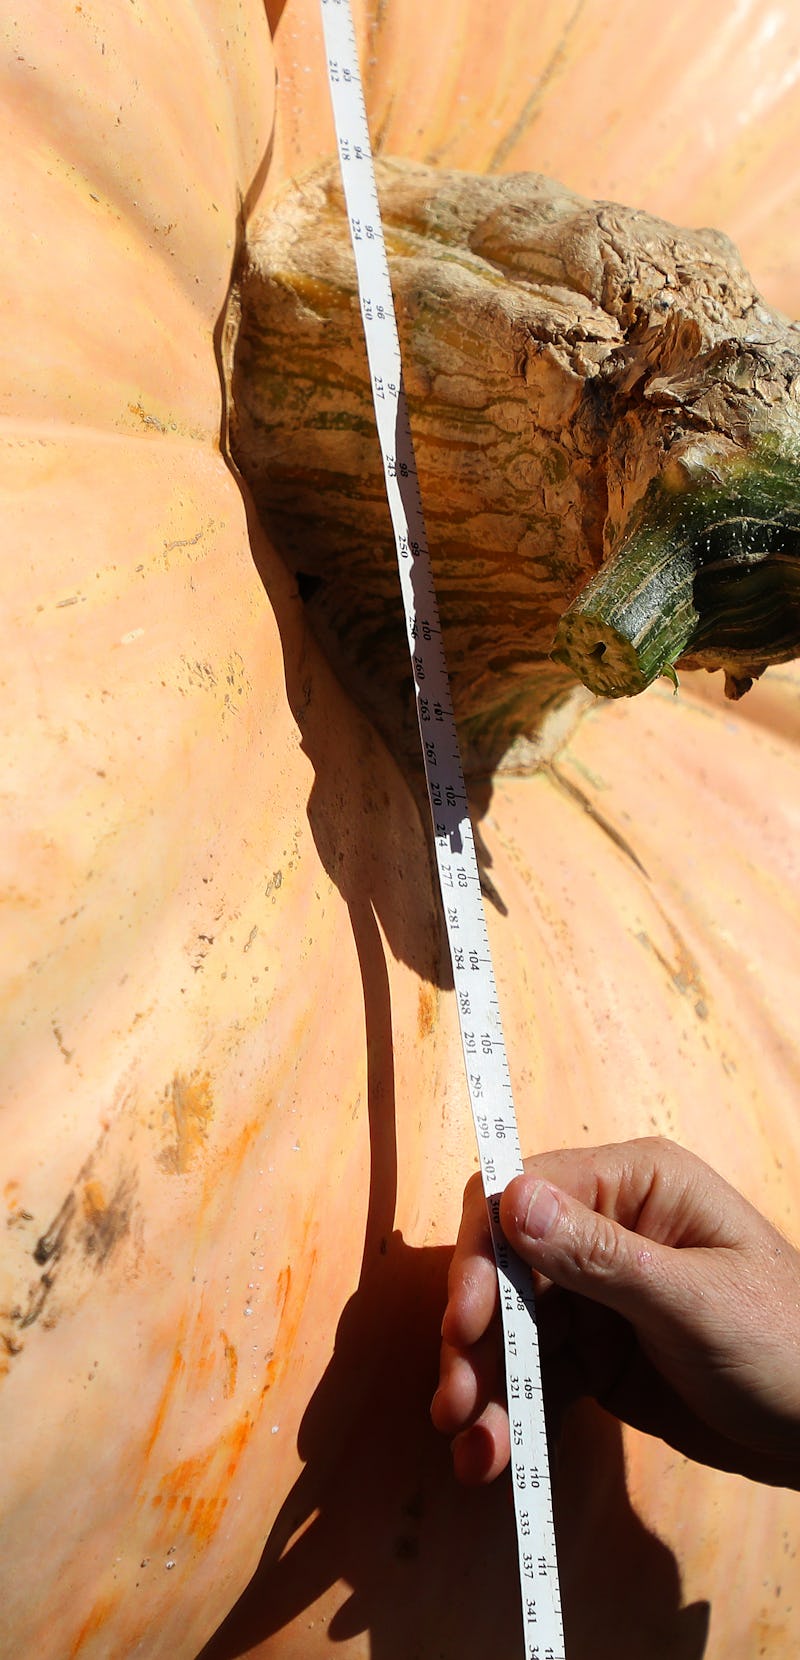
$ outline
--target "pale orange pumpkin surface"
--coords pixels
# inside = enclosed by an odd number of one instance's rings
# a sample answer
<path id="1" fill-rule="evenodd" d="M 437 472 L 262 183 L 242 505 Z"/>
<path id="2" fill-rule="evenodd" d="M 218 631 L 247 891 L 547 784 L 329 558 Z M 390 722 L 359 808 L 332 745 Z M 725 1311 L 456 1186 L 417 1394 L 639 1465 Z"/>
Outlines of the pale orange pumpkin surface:
<path id="1" fill-rule="evenodd" d="M 30 1 L 4 20 L 2 513 L 4 517 L 2 1119 L 0 1654 L 20 1660 L 257 1655 L 395 1660 L 518 1655 L 515 1561 L 506 1489 L 460 1495 L 428 1420 L 448 1252 L 474 1156 L 428 853 L 428 831 L 398 763 L 345 695 L 305 627 L 302 605 L 222 450 L 221 329 L 238 248 L 277 190 L 333 149 L 315 0 L 271 7 L 275 50 L 259 0 Z M 474 804 L 498 897 L 489 917 L 523 1140 L 531 1149 L 664 1130 L 707 1157 L 789 1232 L 797 1233 L 800 751 L 800 678 L 783 667 L 732 709 L 706 676 L 622 705 L 595 704 L 540 772 L 480 784 Z M 398 3 L 357 13 L 371 121 L 382 150 L 479 170 L 537 167 L 576 188 L 731 232 L 772 303 L 800 310 L 795 249 L 800 19 L 789 5 L 545 6 Z M 790 1660 L 800 1643 L 799 1498 L 703 1470 L 584 1408 L 564 1428 L 556 1496 L 571 1660 L 623 1654 L 629 1660 Z"/>

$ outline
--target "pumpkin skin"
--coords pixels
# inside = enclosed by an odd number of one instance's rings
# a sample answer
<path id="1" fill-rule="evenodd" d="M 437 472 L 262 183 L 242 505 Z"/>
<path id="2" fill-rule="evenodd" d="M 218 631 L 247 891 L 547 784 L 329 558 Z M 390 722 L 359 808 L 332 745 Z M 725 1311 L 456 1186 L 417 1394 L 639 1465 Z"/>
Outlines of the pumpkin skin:
<path id="1" fill-rule="evenodd" d="M 4 1054 L 4 1396 L 2 1654 L 195 1656 L 247 1583 L 266 1537 L 289 1538 L 320 1507 L 297 1554 L 260 1581 L 209 1652 L 254 1652 L 389 1654 L 517 1652 L 510 1522 L 502 1489 L 462 1499 L 447 1478 L 447 1455 L 425 1423 L 447 1252 L 473 1156 L 423 826 L 409 787 L 360 712 L 347 702 L 306 630 L 298 597 L 270 550 L 217 446 L 223 413 L 215 348 L 237 243 L 239 209 L 266 170 L 271 96 L 269 41 L 258 5 L 166 5 L 127 9 L 26 7 L 29 46 L 14 38 L 5 88 L 14 131 L 2 254 L 10 396 L 3 467 L 12 648 L 6 655 Z M 707 688 L 590 714 L 550 771 L 476 791 L 475 804 L 507 917 L 489 913 L 524 1140 L 534 1146 L 666 1129 L 704 1154 L 789 1228 L 799 1160 L 795 1089 L 797 676 L 780 670 L 732 716 Z M 690 1467 L 659 1446 L 626 1435 L 627 1493 L 618 1431 L 587 1409 L 567 1428 L 559 1482 L 563 1566 L 574 1655 L 617 1653 L 622 1605 L 632 1654 L 699 1655 L 705 1599 L 712 1601 L 709 1656 L 793 1655 L 799 1616 L 779 1611 L 796 1576 L 783 1539 L 796 1537 L 798 1500 Z M 295 52 L 299 81 L 310 14 L 288 7 L 278 26 L 281 109 L 298 111 L 287 68 Z M 496 85 L 475 13 L 438 39 L 471 43 L 459 90 Z M 280 130 L 268 190 L 298 161 Z M 402 92 L 410 48 L 378 58 Z M 434 60 L 418 119 L 442 107 Z M 308 102 L 322 150 L 325 116 L 309 75 Z M 419 51 L 421 18 L 408 4 L 406 39 Z M 510 52 L 496 84 L 514 105 Z M 498 1600 L 475 1581 L 478 1552 Z M 658 1599 L 643 1578 L 660 1563 Z"/>
<path id="2" fill-rule="evenodd" d="M 370 1188 L 366 1107 L 389 1042 L 380 991 L 381 928 L 394 937 L 392 1003 L 407 1035 L 394 1041 L 398 1088 L 416 1115 L 411 1075 L 435 1098 L 437 1049 L 417 1053 L 417 1024 L 436 1025 L 439 942 L 430 885 L 418 815 L 399 777 L 305 639 L 299 602 L 265 547 L 261 563 L 271 602 L 255 570 L 243 496 L 218 450 L 222 400 L 213 339 L 231 275 L 240 200 L 257 177 L 268 144 L 272 89 L 269 39 L 259 7 L 173 7 L 27 12 L 31 43 L 15 42 L 5 85 L 15 141 L 5 148 L 4 329 L 17 408 L 5 428 L 3 509 L 14 560 L 6 601 L 18 649 L 7 657 L 4 708 L 4 1121 L 3 1406 L 3 1654 L 24 1655 L 195 1654 L 248 1579 L 274 1511 L 298 1471 L 297 1423 L 330 1353 L 332 1322 L 358 1279 Z M 375 985 L 366 1050 L 360 956 Z M 320 1236 L 338 1240 L 330 1267 L 315 1275 Z M 226 827 L 231 801 L 250 802 L 232 838 Z M 63 252 L 54 290 L 53 249 Z"/>

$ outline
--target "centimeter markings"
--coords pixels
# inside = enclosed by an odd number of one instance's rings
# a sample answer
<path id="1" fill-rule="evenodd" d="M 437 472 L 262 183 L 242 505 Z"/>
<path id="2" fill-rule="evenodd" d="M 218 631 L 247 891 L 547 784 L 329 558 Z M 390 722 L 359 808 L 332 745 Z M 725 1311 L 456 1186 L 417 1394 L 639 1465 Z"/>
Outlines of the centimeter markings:
<path id="1" fill-rule="evenodd" d="M 512 1467 L 526 1660 L 565 1660 L 552 1505 L 538 1350 L 529 1271 L 509 1249 L 499 1225 L 499 1197 L 505 1185 L 522 1167 L 510 1079 L 430 563 L 402 375 L 401 356 L 349 0 L 320 0 L 340 165 L 356 264 L 359 295 L 388 500 L 394 529 L 440 883 L 451 955 L 467 1078 L 498 1271 L 506 1362 Z"/>

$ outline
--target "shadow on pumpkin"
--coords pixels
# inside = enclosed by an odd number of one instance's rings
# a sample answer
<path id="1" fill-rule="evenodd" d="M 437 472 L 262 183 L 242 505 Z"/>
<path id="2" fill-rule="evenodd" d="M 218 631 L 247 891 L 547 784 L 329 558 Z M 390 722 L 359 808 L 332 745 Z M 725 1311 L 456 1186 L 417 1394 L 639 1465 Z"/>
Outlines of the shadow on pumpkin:
<path id="1" fill-rule="evenodd" d="M 380 925 L 394 952 L 429 982 L 447 979 L 425 834 L 415 804 L 365 803 L 384 764 L 380 742 L 364 721 L 353 729 L 351 747 L 331 741 L 332 712 L 320 694 L 316 650 L 306 642 L 296 587 L 267 547 L 248 500 L 252 545 L 278 623 L 284 650 L 287 695 L 315 775 L 307 810 L 320 859 L 348 905 L 364 995 L 371 1171 L 369 1202 L 360 1284 L 339 1318 L 332 1359 L 304 1414 L 297 1446 L 305 1467 L 278 1514 L 252 1582 L 203 1652 L 202 1660 L 234 1660 L 246 1654 L 279 1660 L 312 1660 L 340 1642 L 367 1660 L 518 1660 L 521 1643 L 513 1517 L 507 1481 L 470 1493 L 456 1487 L 447 1448 L 429 1423 L 428 1408 L 437 1377 L 439 1332 L 450 1252 L 443 1248 L 412 1249 L 393 1228 L 396 1191 L 394 1072 L 390 986 Z M 709 1609 L 701 1603 L 682 1609 L 678 1567 L 670 1551 L 644 1529 L 628 1502 L 620 1426 L 589 1402 L 570 1409 L 559 1446 L 556 1501 L 569 1660 L 701 1660 L 706 1648 Z M 397 813 L 408 812 L 403 866 L 397 867 Z"/>
<path id="2" fill-rule="evenodd" d="M 350 1643 L 349 1653 L 382 1660 L 520 1660 L 521 1638 L 512 1509 L 506 1479 L 478 1492 L 458 1490 L 450 1472 L 448 1450 L 429 1424 L 427 1408 L 436 1380 L 438 1333 L 449 1255 L 446 1249 L 413 1250 L 395 1233 L 368 1268 L 339 1322 L 334 1356 L 303 1418 L 298 1447 L 306 1466 L 281 1510 L 250 1586 L 202 1655 L 202 1660 L 235 1660 L 245 1654 L 296 1660 L 327 1652 L 334 1643 Z M 701 1604 L 681 1609 L 679 1576 L 672 1554 L 642 1527 L 627 1501 L 619 1425 L 588 1402 L 570 1410 L 559 1446 L 556 1500 L 569 1660 L 701 1660 L 706 1648 L 708 1608 Z"/>

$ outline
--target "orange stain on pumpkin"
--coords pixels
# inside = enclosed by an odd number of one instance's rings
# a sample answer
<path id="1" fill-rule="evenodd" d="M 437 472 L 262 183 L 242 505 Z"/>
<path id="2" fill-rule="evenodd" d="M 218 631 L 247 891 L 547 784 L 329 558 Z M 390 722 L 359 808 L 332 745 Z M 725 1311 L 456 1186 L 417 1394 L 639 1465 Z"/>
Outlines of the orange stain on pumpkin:
<path id="1" fill-rule="evenodd" d="M 208 1543 L 216 1532 L 228 1502 L 229 1490 L 254 1429 L 254 1420 L 248 1411 L 214 1443 L 199 1453 L 178 1462 L 165 1472 L 151 1501 L 154 1508 L 162 1511 L 172 1531 L 180 1524 L 181 1531 L 203 1545 Z"/>
<path id="2" fill-rule="evenodd" d="M 201 1330 L 189 1331 L 190 1315 L 187 1309 L 174 1335 L 175 1347 L 170 1366 L 143 1449 L 143 1460 L 148 1460 L 163 1429 L 176 1389 L 186 1374 L 195 1385 L 202 1380 L 213 1377 L 219 1365 L 218 1336 L 202 1332 L 202 1303 L 197 1323 Z M 261 1122 L 257 1120 L 245 1124 L 224 1153 L 227 1177 L 242 1164 L 261 1130 Z M 207 1225 L 206 1210 L 219 1196 L 220 1170 L 216 1167 L 204 1180 L 202 1202 L 198 1208 L 196 1220 L 198 1231 Z M 223 1341 L 226 1370 L 222 1386 L 224 1394 L 232 1394 L 235 1388 L 238 1365 L 236 1350 L 223 1333 Z M 282 1291 L 283 1303 L 288 1291 Z"/>
<path id="3" fill-rule="evenodd" d="M 198 1231 L 202 1232 L 207 1226 L 206 1211 L 212 1206 L 218 1204 L 223 1183 L 230 1184 L 264 1130 L 264 1126 L 269 1120 L 269 1104 L 267 1104 L 261 1117 L 247 1121 L 235 1135 L 216 1148 L 213 1165 L 209 1162 L 203 1181 L 203 1197 L 197 1211 L 196 1219 Z"/>
<path id="4" fill-rule="evenodd" d="M 19 1181 L 15 1179 L 10 1179 L 5 1183 L 3 1191 L 6 1202 L 9 1210 L 13 1211 L 17 1208 L 20 1185 Z"/>
<path id="5" fill-rule="evenodd" d="M 436 1022 L 436 998 L 431 988 L 422 984 L 419 989 L 417 1019 L 418 1036 L 421 1041 L 430 1036 L 434 1029 Z"/>
<path id="6" fill-rule="evenodd" d="M 223 1347 L 226 1370 L 223 1382 L 223 1394 L 225 1398 L 230 1398 L 235 1391 L 238 1372 L 238 1356 L 236 1348 L 230 1341 L 225 1331 L 221 1330 L 219 1334 Z"/>
<path id="7" fill-rule="evenodd" d="M 298 1247 L 297 1256 L 304 1269 L 301 1285 L 295 1287 L 295 1296 L 290 1300 L 293 1278 L 290 1265 L 286 1264 L 276 1279 L 276 1299 L 277 1327 L 272 1349 L 268 1356 L 261 1392 L 262 1403 L 280 1375 L 286 1371 L 297 1351 L 297 1341 L 306 1303 L 306 1296 L 317 1262 L 317 1250 L 307 1244 L 312 1223 L 308 1221 Z"/>
<path id="8" fill-rule="evenodd" d="M 305 1304 L 305 1291 L 316 1261 L 316 1251 L 307 1244 L 314 1219 L 309 1218 L 298 1243 L 297 1258 L 303 1265 L 302 1284 L 296 1284 L 291 1265 L 286 1263 L 277 1274 L 274 1289 L 276 1328 L 272 1351 L 268 1356 L 260 1398 L 210 1446 L 170 1466 L 162 1475 L 157 1468 L 153 1473 L 157 1485 L 149 1503 L 172 1538 L 177 1530 L 204 1547 L 215 1534 L 223 1518 L 242 1457 L 257 1425 L 264 1400 L 276 1378 L 291 1363 Z M 225 1329 L 212 1329 L 201 1298 L 192 1320 L 187 1313 L 175 1333 L 175 1349 L 142 1454 L 146 1464 L 176 1405 L 187 1406 L 216 1382 L 226 1400 L 234 1395 L 238 1378 L 238 1352 Z M 226 1175 L 243 1163 L 263 1128 L 260 1119 L 246 1123 L 225 1150 Z M 202 1216 L 219 1194 L 219 1169 L 203 1177 Z"/>
<path id="9" fill-rule="evenodd" d="M 172 1358 L 169 1371 L 150 1429 L 143 1451 L 144 1460 L 148 1458 L 162 1429 L 174 1390 L 185 1369 L 185 1363 L 181 1349 L 177 1347 Z"/>
<path id="10" fill-rule="evenodd" d="M 245 1123 L 226 1151 L 226 1165 L 231 1169 L 235 1169 L 243 1163 L 253 1144 L 263 1132 L 265 1126 L 269 1121 L 269 1102 L 264 1107 L 263 1116 Z"/>
<path id="11" fill-rule="evenodd" d="M 76 1635 L 71 1646 L 66 1655 L 65 1660 L 75 1660 L 89 1639 L 101 1631 L 117 1608 L 121 1599 L 121 1593 L 115 1595 L 102 1597 L 97 1600 Z"/>
<path id="12" fill-rule="evenodd" d="M 276 1302 L 279 1311 L 278 1316 L 280 1322 L 283 1318 L 290 1290 L 292 1277 L 290 1264 L 286 1264 L 281 1270 L 276 1281 Z"/>
<path id="13" fill-rule="evenodd" d="M 166 1092 L 165 1119 L 171 1116 L 174 1139 L 158 1154 L 158 1162 L 167 1173 L 186 1174 L 204 1147 L 214 1108 L 210 1076 L 196 1071 L 189 1076 L 177 1072 Z"/>
<path id="14" fill-rule="evenodd" d="M 85 1216 L 90 1221 L 103 1214 L 107 1208 L 107 1201 L 101 1184 L 95 1180 L 89 1180 L 84 1184 L 82 1194 L 82 1204 Z"/>
<path id="15" fill-rule="evenodd" d="M 273 1386 L 291 1353 L 299 1322 L 301 1310 L 298 1309 L 292 1322 L 287 1319 L 287 1307 L 292 1281 L 291 1265 L 287 1264 L 280 1271 L 275 1283 L 277 1323 L 277 1328 L 272 1348 L 268 1353 L 261 1393 L 261 1402 Z"/>

